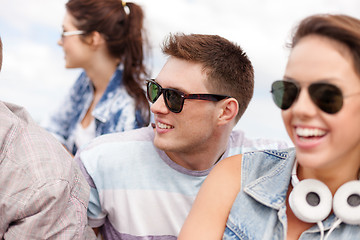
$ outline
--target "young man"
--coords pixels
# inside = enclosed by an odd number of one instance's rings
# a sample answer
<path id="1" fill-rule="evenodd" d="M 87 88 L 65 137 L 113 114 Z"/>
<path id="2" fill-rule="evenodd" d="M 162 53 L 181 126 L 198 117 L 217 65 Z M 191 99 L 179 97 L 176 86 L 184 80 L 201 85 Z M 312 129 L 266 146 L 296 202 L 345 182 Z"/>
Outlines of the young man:
<path id="1" fill-rule="evenodd" d="M 30 240 L 35 239 L 95 239 L 92 230 L 86 231 L 87 223 L 86 211 L 89 197 L 89 187 L 76 164 L 60 143 L 44 130 L 37 126 L 26 111 L 18 106 L 0 101 L 0 239 Z M 0 71 L 2 60 L 2 44 L 0 38 Z"/>
<path id="2" fill-rule="evenodd" d="M 151 107 L 156 122 L 147 128 L 99 137 L 78 153 L 75 158 L 79 162 L 91 188 L 91 193 L 88 211 L 89 223 L 91 227 L 100 229 L 104 239 L 132 239 L 136 240 L 151 239 L 176 239 L 200 186 L 212 167 L 221 159 L 250 150 L 272 147 L 286 147 L 283 143 L 264 141 L 253 141 L 246 139 L 242 131 L 232 132 L 233 128 L 244 112 L 253 94 L 253 66 L 241 48 L 225 39 L 215 35 L 179 35 L 170 35 L 162 50 L 169 58 L 156 79 L 147 81 L 147 92 L 149 100 L 153 103 Z"/>

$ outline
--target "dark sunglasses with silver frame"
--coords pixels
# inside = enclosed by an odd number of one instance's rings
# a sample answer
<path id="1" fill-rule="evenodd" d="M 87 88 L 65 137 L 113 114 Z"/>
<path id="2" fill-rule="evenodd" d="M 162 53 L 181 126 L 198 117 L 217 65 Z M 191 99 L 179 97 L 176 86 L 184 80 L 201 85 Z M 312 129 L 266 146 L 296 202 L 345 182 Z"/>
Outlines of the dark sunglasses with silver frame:
<path id="1" fill-rule="evenodd" d="M 214 94 L 186 94 L 178 90 L 169 88 L 164 88 L 159 85 L 155 80 L 155 79 L 147 80 L 147 96 L 150 102 L 153 103 L 159 98 L 162 93 L 163 95 L 166 107 L 172 112 L 177 113 L 181 113 L 184 103 L 184 99 L 191 99 L 202 100 L 213 101 L 217 102 L 227 98 L 231 98 L 230 96 Z"/>

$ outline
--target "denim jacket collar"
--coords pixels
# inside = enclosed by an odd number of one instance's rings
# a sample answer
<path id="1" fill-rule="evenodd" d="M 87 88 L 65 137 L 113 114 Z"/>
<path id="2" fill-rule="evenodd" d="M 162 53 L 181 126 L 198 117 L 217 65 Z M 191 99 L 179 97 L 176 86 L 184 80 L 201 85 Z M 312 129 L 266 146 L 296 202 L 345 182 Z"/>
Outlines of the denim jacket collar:
<path id="1" fill-rule="evenodd" d="M 244 188 L 244 192 L 251 196 L 256 200 L 264 205 L 272 208 L 278 210 L 285 204 L 287 191 L 290 179 L 293 161 L 290 160 L 295 157 L 295 151 L 291 152 L 269 151 L 264 151 L 268 154 L 273 155 L 284 160 L 280 163 L 275 171 L 271 171 L 256 179 L 248 184 Z M 289 177 L 284 178 L 284 175 Z M 271 191 L 268 190 L 271 189 Z"/>
<path id="2" fill-rule="evenodd" d="M 112 106 L 111 102 L 115 101 L 114 95 L 119 91 L 120 86 L 122 83 L 122 71 L 118 68 L 113 75 L 103 95 L 93 111 L 92 114 L 95 118 L 102 122 L 107 122 L 110 118 L 110 110 L 109 106 Z M 92 94 L 93 94 L 93 90 L 91 89 L 92 90 Z"/>

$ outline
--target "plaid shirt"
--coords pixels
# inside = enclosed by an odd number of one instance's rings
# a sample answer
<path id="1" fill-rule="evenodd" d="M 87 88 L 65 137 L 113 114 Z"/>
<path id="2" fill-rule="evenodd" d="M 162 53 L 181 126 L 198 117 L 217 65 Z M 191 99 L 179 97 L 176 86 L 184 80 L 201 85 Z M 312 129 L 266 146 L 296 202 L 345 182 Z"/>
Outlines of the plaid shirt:
<path id="1" fill-rule="evenodd" d="M 0 102 L 0 239 L 14 239 L 18 240 L 41 239 L 86 239 L 85 234 L 92 232 L 88 230 L 86 212 L 89 195 L 89 187 L 80 171 L 62 145 L 44 130 L 36 125 L 24 109 L 15 105 Z M 96 238 L 92 236 L 88 238 Z"/>

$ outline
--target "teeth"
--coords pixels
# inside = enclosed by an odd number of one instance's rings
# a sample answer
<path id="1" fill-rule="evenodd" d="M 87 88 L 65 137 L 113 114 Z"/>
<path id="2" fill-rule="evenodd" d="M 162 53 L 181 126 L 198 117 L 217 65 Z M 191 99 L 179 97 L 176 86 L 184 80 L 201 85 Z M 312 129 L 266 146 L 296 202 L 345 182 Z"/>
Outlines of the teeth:
<path id="1" fill-rule="evenodd" d="M 169 129 L 174 128 L 172 126 L 158 122 L 157 125 L 159 128 L 164 129 Z"/>
<path id="2" fill-rule="evenodd" d="M 318 137 L 323 136 L 327 133 L 324 130 L 312 128 L 298 128 L 300 127 L 296 128 L 296 134 L 301 137 Z"/>

